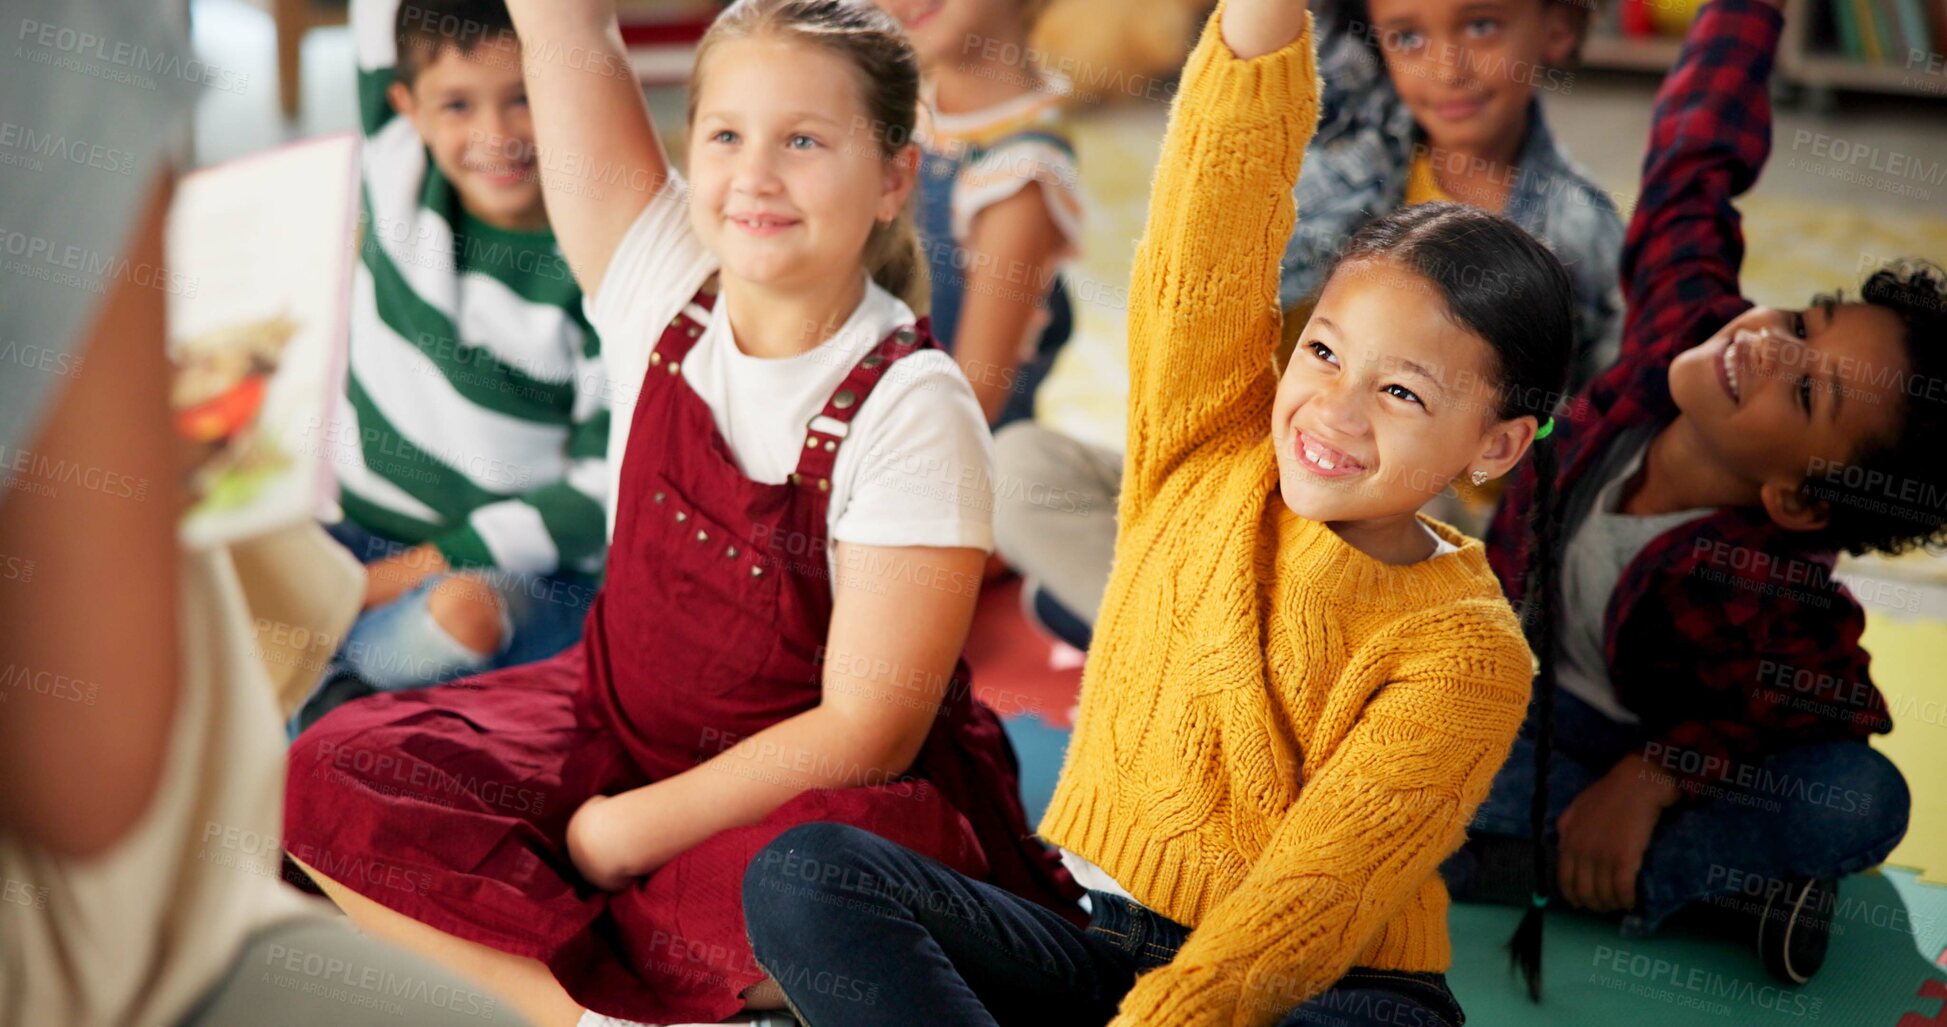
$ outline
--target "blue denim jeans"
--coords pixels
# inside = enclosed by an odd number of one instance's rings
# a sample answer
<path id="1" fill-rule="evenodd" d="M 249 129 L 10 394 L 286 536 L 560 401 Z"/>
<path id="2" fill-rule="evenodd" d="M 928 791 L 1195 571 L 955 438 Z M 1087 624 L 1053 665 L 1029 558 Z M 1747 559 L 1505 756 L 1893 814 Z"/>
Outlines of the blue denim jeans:
<path id="1" fill-rule="evenodd" d="M 1087 929 L 1032 901 L 958 873 L 938 862 L 848 824 L 812 823 L 787 830 L 759 853 L 746 870 L 743 899 L 755 959 L 781 986 L 792 1009 L 808 1027 L 941 1027 L 1062 1024 L 1080 1027 L 1107 1024 L 1140 974 L 1170 963 L 1192 930 L 1124 897 L 1090 891 L 1092 914 Z M 1307 1025 L 1456 1027 L 1465 1020 L 1441 974 L 1354 968 L 1326 991 L 1295 1006 L 1280 1002 L 1275 981 L 1252 992 L 1274 1006 L 1280 1027 Z"/>
<path id="2" fill-rule="evenodd" d="M 1860 741 L 1840 741 L 1799 746 L 1775 753 L 1749 772 L 1713 784 L 1698 796 L 1666 812 L 1654 831 L 1637 879 L 1638 907 L 1623 918 L 1622 931 L 1631 936 L 1648 935 L 1677 910 L 1704 902 L 1750 894 L 1754 883 L 1784 882 L 1809 877 L 1836 878 L 1878 865 L 1906 833 L 1910 799 L 1905 779 L 1887 758 Z M 1576 797 L 1624 757 L 1643 751 L 1647 738 L 1638 726 L 1618 722 L 1566 691 L 1557 689 L 1554 699 L 1555 739 L 1550 767 L 1548 831 Z M 1533 710 L 1470 827 L 1470 833 L 1527 838 L 1536 760 Z M 1465 848 L 1441 869 L 1455 899 L 1468 901 L 1477 870 Z"/>
<path id="3" fill-rule="evenodd" d="M 520 574 L 494 569 L 466 571 L 488 585 L 501 600 L 501 645 L 496 653 L 482 653 L 465 646 L 438 625 L 427 606 L 431 591 L 454 572 L 432 575 L 391 602 L 361 611 L 320 680 L 320 684 L 350 673 L 377 691 L 395 691 L 430 686 L 468 675 L 549 658 L 580 639 L 584 619 L 599 585 L 593 577 L 569 572 L 547 575 Z M 347 519 L 324 527 L 363 564 L 371 564 L 408 548 L 370 532 Z M 292 728 L 325 712 L 314 707 L 321 697 L 316 690 L 292 722 Z"/>

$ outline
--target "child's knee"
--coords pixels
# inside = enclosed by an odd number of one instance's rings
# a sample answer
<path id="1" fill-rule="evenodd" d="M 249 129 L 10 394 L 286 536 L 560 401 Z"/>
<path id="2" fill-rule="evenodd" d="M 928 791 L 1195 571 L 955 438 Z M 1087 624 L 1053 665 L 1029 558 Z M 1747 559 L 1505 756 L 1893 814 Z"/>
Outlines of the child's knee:
<path id="1" fill-rule="evenodd" d="M 1818 747 L 1816 761 L 1776 784 L 1791 795 L 1802 822 L 1795 833 L 1817 837 L 1855 861 L 1879 862 L 1905 834 L 1910 812 L 1910 793 L 1903 775 L 1889 759 L 1863 742 L 1842 742 Z"/>
<path id="2" fill-rule="evenodd" d="M 1052 520 L 1113 513 L 1113 501 L 1103 499 L 1093 481 L 1097 476 L 1080 442 L 1028 421 L 1020 421 L 1005 427 L 995 435 L 994 530 L 998 549 L 1009 559 L 1022 552 L 1048 552 L 1046 535 Z"/>
<path id="3" fill-rule="evenodd" d="M 1904 835 L 1909 820 L 1911 799 L 1908 785 L 1902 773 L 1889 758 L 1862 742 L 1844 744 L 1845 759 L 1841 767 L 1830 776 L 1834 784 L 1850 794 L 1842 794 L 1842 805 L 1852 807 L 1858 817 L 1876 826 L 1868 834 L 1897 838 Z"/>
<path id="4" fill-rule="evenodd" d="M 745 870 L 742 893 L 748 927 L 754 944 L 766 937 L 805 937 L 818 921 L 830 916 L 830 905 L 845 888 L 858 886 L 861 848 L 882 841 L 874 834 L 849 825 L 829 822 L 816 822 L 792 826 L 759 851 Z"/>
<path id="5" fill-rule="evenodd" d="M 462 573 L 448 576 L 436 584 L 427 594 L 427 610 L 437 626 L 456 641 L 476 653 L 491 655 L 501 651 L 506 633 L 501 599 L 496 592 L 478 577 Z"/>
<path id="6" fill-rule="evenodd" d="M 1065 473 L 1059 448 L 1060 439 L 1054 432 L 1028 421 L 1018 421 L 1001 429 L 995 436 L 996 501 L 995 518 L 997 530 L 1003 523 L 1029 525 L 1042 508 L 1034 493 L 1045 492 L 1051 482 L 1064 481 L 1074 476 Z M 1002 488 L 1003 483 L 1012 483 L 1014 488 Z M 1041 489 L 1027 487 L 1039 484 Z"/>

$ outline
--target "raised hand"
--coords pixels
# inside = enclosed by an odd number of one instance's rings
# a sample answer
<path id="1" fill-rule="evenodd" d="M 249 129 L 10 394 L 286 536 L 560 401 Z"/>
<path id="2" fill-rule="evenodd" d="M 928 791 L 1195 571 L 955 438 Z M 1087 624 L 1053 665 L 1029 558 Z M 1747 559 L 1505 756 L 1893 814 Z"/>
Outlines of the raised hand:
<path id="1" fill-rule="evenodd" d="M 1221 20 L 1222 37 L 1234 55 L 1246 60 L 1277 51 L 1295 40 L 1303 29 L 1309 16 L 1305 0 L 1227 0 Z"/>

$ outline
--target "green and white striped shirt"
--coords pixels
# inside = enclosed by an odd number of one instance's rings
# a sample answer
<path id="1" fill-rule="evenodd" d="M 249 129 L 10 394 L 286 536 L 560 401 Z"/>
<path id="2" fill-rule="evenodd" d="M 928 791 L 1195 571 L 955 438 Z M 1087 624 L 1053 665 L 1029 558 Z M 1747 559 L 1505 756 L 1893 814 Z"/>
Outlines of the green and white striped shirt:
<path id="1" fill-rule="evenodd" d="M 493 566 L 520 573 L 599 572 L 605 555 L 606 451 L 610 424 L 606 380 L 597 338 L 582 313 L 582 295 L 550 232 L 514 232 L 485 224 L 463 210 L 456 191 L 435 166 L 410 121 L 394 116 L 384 94 L 392 79 L 394 0 L 359 0 L 352 5 L 364 145 L 361 251 L 353 285 L 349 372 L 331 441 L 344 512 L 363 527 L 407 545 L 431 541 L 454 566 Z"/>

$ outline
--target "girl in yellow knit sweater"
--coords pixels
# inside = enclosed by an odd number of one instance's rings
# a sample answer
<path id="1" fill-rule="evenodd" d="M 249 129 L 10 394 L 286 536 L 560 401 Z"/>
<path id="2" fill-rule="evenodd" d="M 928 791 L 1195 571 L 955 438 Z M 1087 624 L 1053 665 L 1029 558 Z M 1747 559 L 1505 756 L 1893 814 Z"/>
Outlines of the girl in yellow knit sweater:
<path id="1" fill-rule="evenodd" d="M 1506 474 L 1546 432 L 1567 374 L 1573 333 L 1569 276 L 1543 246 L 1499 216 L 1449 204 L 1417 205 L 1376 221 L 1349 240 L 1296 347 L 1275 375 L 1266 372 L 1279 337 L 1278 260 L 1295 221 L 1291 192 L 1316 115 L 1318 85 L 1304 0 L 1225 0 L 1186 66 L 1161 157 L 1131 291 L 1128 474 L 1120 502 L 1117 558 L 1083 686 L 1079 722 L 1041 835 L 1062 847 L 1089 890 L 1087 927 L 852 827 L 812 823 L 784 833 L 750 864 L 744 907 L 755 954 L 809 1027 L 1023 1024 L 1269 1025 L 1463 1022 L 1447 985 L 1446 893 L 1438 873 L 1511 746 L 1530 697 L 1531 652 L 1478 543 L 1419 512 L 1458 477 L 1481 481 Z"/>

